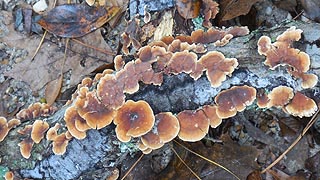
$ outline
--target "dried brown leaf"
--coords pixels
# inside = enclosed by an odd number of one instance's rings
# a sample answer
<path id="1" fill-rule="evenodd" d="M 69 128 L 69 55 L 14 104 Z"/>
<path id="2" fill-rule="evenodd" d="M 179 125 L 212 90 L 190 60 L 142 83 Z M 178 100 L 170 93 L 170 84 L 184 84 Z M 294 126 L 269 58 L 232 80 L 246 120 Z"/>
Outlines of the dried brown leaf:
<path id="1" fill-rule="evenodd" d="M 60 76 L 56 79 L 52 81 L 51 81 L 46 85 L 45 94 L 45 98 L 47 102 L 48 105 L 51 106 L 53 104 L 60 93 L 61 88 L 62 86 L 63 76 L 61 73 Z"/>
<path id="2" fill-rule="evenodd" d="M 243 15 L 247 14 L 250 10 L 253 4 L 254 4 L 260 0 L 223 0 L 221 1 L 220 2 L 220 6 L 222 15 L 222 21 L 230 20 L 230 19 Z"/>
<path id="3" fill-rule="evenodd" d="M 13 19 L 11 14 L 5 11 L 0 11 L 0 25 L 3 24 L 3 26 L 0 26 L 6 28 L 0 36 L 0 41 L 6 43 L 8 46 L 27 51 L 28 55 L 18 63 L 14 64 L 12 69 L 4 73 L 5 75 L 25 82 L 30 85 L 30 87 L 33 91 L 37 91 L 43 87 L 49 82 L 57 78 L 61 72 L 64 54 L 64 46 L 59 47 L 57 42 L 49 41 L 52 39 L 56 41 L 58 40 L 48 35 L 35 59 L 31 62 L 31 58 L 37 47 L 40 41 L 41 37 L 37 35 L 28 36 L 15 31 L 13 25 Z M 78 84 L 81 80 L 84 77 L 100 66 L 107 63 L 111 63 L 113 58 L 111 55 L 87 47 L 71 41 L 70 43 L 70 48 L 67 52 L 67 58 L 64 66 L 63 73 L 70 71 L 70 77 L 69 85 L 72 86 Z M 108 45 L 104 40 L 100 32 L 96 31 L 81 38 L 80 40 L 94 47 L 108 51 L 112 51 Z"/>
<path id="4" fill-rule="evenodd" d="M 105 8 L 104 6 L 92 7 L 85 4 L 66 4 L 64 5 L 58 6 L 48 12 L 48 14 L 42 17 L 38 22 L 43 28 L 56 35 L 63 37 L 67 37 L 71 38 L 83 36 L 97 29 L 103 25 L 115 16 L 119 12 L 120 8 L 118 7 L 113 7 Z"/>

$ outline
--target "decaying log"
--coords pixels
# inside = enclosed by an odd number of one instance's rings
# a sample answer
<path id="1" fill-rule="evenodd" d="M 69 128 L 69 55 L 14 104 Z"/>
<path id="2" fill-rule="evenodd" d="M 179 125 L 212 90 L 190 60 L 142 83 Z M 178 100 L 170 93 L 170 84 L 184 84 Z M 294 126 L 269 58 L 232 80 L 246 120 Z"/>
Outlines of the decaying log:
<path id="1" fill-rule="evenodd" d="M 276 37 L 290 27 L 295 26 L 304 31 L 302 40 L 294 44 L 296 48 L 300 49 L 310 55 L 311 63 L 311 68 L 310 72 L 319 76 L 320 72 L 320 50 L 317 45 L 320 40 L 320 25 L 300 22 L 292 22 L 270 29 L 260 29 L 253 32 L 246 36 L 232 39 L 229 44 L 223 47 L 215 47 L 212 45 L 208 45 L 208 51 L 216 50 L 221 52 L 227 57 L 234 57 L 238 59 L 239 67 L 219 88 L 212 88 L 209 82 L 205 76 L 195 81 L 186 74 L 182 74 L 175 76 L 165 76 L 162 86 L 146 85 L 141 85 L 139 91 L 132 95 L 127 96 L 127 99 L 139 100 L 142 99 L 148 102 L 153 109 L 155 113 L 169 111 L 176 113 L 186 109 L 196 109 L 206 104 L 211 104 L 217 93 L 232 86 L 245 84 L 260 89 L 270 90 L 275 87 L 281 85 L 289 86 L 296 90 L 301 90 L 300 82 L 289 75 L 284 67 L 280 67 L 273 71 L 263 64 L 265 57 L 258 54 L 257 49 L 257 41 L 261 35 L 266 35 L 272 38 Z M 19 170 L 21 177 L 36 178 L 69 179 L 78 177 L 99 162 L 105 163 L 106 167 L 113 168 L 120 164 L 127 155 L 128 149 L 122 149 L 123 147 L 116 138 L 114 131 L 114 126 L 111 125 L 99 131 L 95 130 L 90 130 L 85 140 L 72 140 L 69 145 L 65 154 L 61 156 L 53 155 L 49 143 L 43 143 L 36 146 L 32 153 L 32 157 L 28 160 L 22 158 L 17 145 L 22 139 L 15 138 L 16 130 L 11 131 L 8 137 L 1 143 L 0 152 L 2 160 L 1 164 L 8 167 L 14 171 Z M 319 90 L 320 87 L 319 82 L 316 87 L 304 91 L 319 104 L 320 99 Z M 63 122 L 64 107 L 53 116 L 46 119 L 51 125 L 57 122 Z"/>

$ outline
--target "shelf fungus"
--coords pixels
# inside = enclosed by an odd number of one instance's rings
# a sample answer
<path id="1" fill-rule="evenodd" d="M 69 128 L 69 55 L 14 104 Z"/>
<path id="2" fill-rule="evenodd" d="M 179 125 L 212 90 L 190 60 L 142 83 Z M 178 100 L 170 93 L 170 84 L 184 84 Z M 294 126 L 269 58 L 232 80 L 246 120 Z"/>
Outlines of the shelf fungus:
<path id="1" fill-rule="evenodd" d="M 20 110 L 16 115 L 16 118 L 21 120 L 22 121 L 28 119 L 33 119 L 41 117 L 47 117 L 51 115 L 57 111 L 57 108 L 44 103 L 34 103 L 30 105 L 29 104 L 28 108 Z"/>
<path id="2" fill-rule="evenodd" d="M 68 131 L 65 132 L 58 135 L 54 138 L 53 138 L 52 142 L 53 140 L 52 146 L 53 144 L 52 148 L 53 152 L 57 155 L 63 155 L 66 151 L 67 146 L 69 142 L 72 138 L 72 134 L 71 136 Z"/>
<path id="3" fill-rule="evenodd" d="M 294 116 L 299 116 L 300 118 L 305 117 L 310 117 L 316 112 L 318 108 L 315 102 L 310 98 L 306 96 L 299 92 L 296 92 L 292 100 L 289 104 L 285 106 L 285 110 L 290 114 Z"/>
<path id="4" fill-rule="evenodd" d="M 256 90 L 255 88 L 245 85 L 243 86 L 234 86 L 229 89 L 221 91 L 215 98 L 214 100 L 217 106 L 217 110 L 216 111 L 217 115 L 221 118 L 227 118 L 235 116 L 237 112 L 241 112 L 242 111 L 248 106 L 252 104 L 256 98 Z"/>
<path id="5" fill-rule="evenodd" d="M 82 94 L 82 96 L 79 95 L 75 102 L 75 106 L 77 111 L 81 118 L 83 118 L 89 127 L 93 129 L 100 129 L 107 126 L 107 125 L 111 124 L 112 121 L 115 113 L 114 109 L 108 108 L 103 104 L 101 103 L 96 95 L 96 91 L 90 91 L 90 93 L 88 87 L 83 87 L 79 90 Z"/>
<path id="6" fill-rule="evenodd" d="M 300 118 L 305 117 L 309 117 L 313 115 L 317 110 L 318 108 L 315 102 L 310 98 L 304 95 L 300 92 L 294 92 L 292 88 L 285 86 L 281 86 L 274 88 L 267 96 L 268 102 L 266 107 L 269 108 L 275 106 L 273 107 L 278 107 L 282 108 L 285 112 L 294 116 L 299 116 Z"/>
<path id="7" fill-rule="evenodd" d="M 8 123 L 7 120 L 5 117 L 0 117 L 0 142 L 4 140 L 4 139 L 8 134 L 10 130 L 21 123 L 20 120 L 16 119 L 11 119 Z"/>
<path id="8" fill-rule="evenodd" d="M 36 120 L 33 124 L 31 134 L 31 138 L 34 142 L 38 144 L 44 137 L 45 133 L 49 128 L 49 124 L 47 122 L 40 120 Z"/>
<path id="9" fill-rule="evenodd" d="M 318 107 L 314 101 L 295 89 L 284 86 L 275 87 L 269 94 L 259 88 L 258 94 L 251 82 L 239 82 L 247 85 L 226 87 L 221 85 L 238 67 L 238 59 L 226 57 L 220 51 L 207 51 L 205 44 L 211 43 L 221 46 L 225 45 L 233 37 L 245 35 L 249 33 L 248 27 L 233 27 L 226 29 L 219 29 L 211 28 L 207 31 L 199 30 L 192 32 L 190 36 L 179 35 L 175 37 L 169 36 L 140 48 L 140 44 L 135 36 L 138 32 L 138 19 L 131 20 L 123 36 L 123 51 L 127 54 L 131 45 L 137 49 L 137 53 L 129 56 L 119 55 L 114 58 L 114 70 L 108 69 L 98 74 L 93 78 L 84 78 L 77 88 L 70 101 L 66 102 L 66 109 L 64 113 L 64 122 L 59 122 L 49 129 L 49 124 L 42 120 L 36 120 L 32 125 L 28 125 L 18 131 L 23 137 L 23 141 L 19 143 L 21 153 L 24 158 L 30 158 L 33 143 L 39 143 L 46 133 L 46 141 L 52 141 L 53 152 L 58 155 L 64 154 L 69 142 L 73 137 L 77 139 L 85 139 L 88 129 L 102 129 L 113 122 L 116 126 L 115 130 L 117 138 L 122 142 L 127 142 L 134 138 L 139 141 L 137 146 L 143 153 L 147 154 L 169 142 L 178 136 L 181 140 L 191 142 L 198 141 L 205 137 L 209 130 L 209 127 L 216 128 L 220 125 L 223 119 L 233 117 L 239 112 L 243 111 L 257 99 L 257 103 L 260 108 L 280 107 L 292 115 L 302 117 L 309 117 L 314 114 Z M 302 79 L 301 88 L 309 88 L 316 85 L 318 78 L 315 74 L 307 74 L 310 64 L 309 56 L 305 53 L 291 47 L 293 42 L 300 39 L 302 31 L 292 27 L 278 37 L 276 42 L 272 43 L 270 37 L 262 36 L 258 42 L 258 52 L 266 57 L 264 64 L 273 69 L 281 65 L 289 66 L 288 71 L 292 76 Z M 152 96 L 158 98 L 152 94 L 160 92 L 168 96 L 164 90 L 166 86 L 160 87 L 163 83 L 172 83 L 169 76 L 175 76 L 182 73 L 191 77 L 181 84 L 195 83 L 203 81 L 210 81 L 204 83 L 207 88 L 223 90 L 210 95 L 209 99 L 202 103 L 195 103 L 187 108 L 171 108 L 175 105 L 169 100 L 170 107 L 164 112 L 150 101 L 150 105 L 147 97 L 134 97 L 150 87 Z M 16 118 L 7 122 L 6 118 L 0 117 L 0 142 L 7 136 L 9 130 L 20 123 L 19 119 L 26 121 L 52 114 L 56 109 L 45 104 L 35 103 L 17 114 Z M 198 87 L 193 84 L 193 90 Z M 152 106 L 158 108 L 153 110 Z M 175 84 L 171 85 L 176 88 Z"/>
<path id="10" fill-rule="evenodd" d="M 238 65 L 238 63 L 237 59 L 233 58 L 225 58 L 225 56 L 221 53 L 217 51 L 211 51 L 204 55 L 199 59 L 199 63 L 206 71 L 207 78 L 208 78 L 210 82 L 212 87 L 219 87 L 222 83 L 222 82 L 226 80 L 226 75 L 232 76 L 231 75 L 232 73 Z"/>
<path id="11" fill-rule="evenodd" d="M 77 139 L 84 139 L 86 136 L 86 131 L 91 128 L 90 127 L 87 123 L 85 119 L 84 119 L 78 114 L 77 109 L 73 106 L 71 106 L 67 108 L 64 115 L 64 120 L 67 128 L 70 134 Z M 49 139 L 55 139 L 53 138 L 55 137 L 51 138 Z M 56 132 L 55 134 L 57 134 Z"/>
<path id="12" fill-rule="evenodd" d="M 279 107 L 283 107 L 284 105 L 288 104 L 291 99 L 293 98 L 294 94 L 293 89 L 289 87 L 285 86 L 279 86 L 275 88 L 268 94 L 268 98 L 269 100 L 267 106 L 269 108 L 273 106 Z"/>
<path id="13" fill-rule="evenodd" d="M 17 132 L 25 137 L 24 138 L 18 145 L 19 147 L 20 145 L 20 152 L 23 157 L 27 159 L 30 158 L 33 145 L 36 143 L 38 144 L 44 137 L 45 133 L 48 129 L 49 128 L 49 124 L 46 122 L 41 120 L 37 120 L 31 125 L 26 125 L 23 129 L 19 129 Z"/>
<path id="14" fill-rule="evenodd" d="M 175 138 L 178 135 L 180 128 L 179 122 L 177 118 L 170 112 L 161 112 L 163 113 L 156 114 L 155 117 L 155 124 L 152 129 L 151 131 L 141 137 L 141 141 L 144 146 L 141 147 L 144 147 L 149 148 L 155 150 L 153 149 L 158 149 L 162 147 L 165 143 L 169 142 Z"/>
<path id="15" fill-rule="evenodd" d="M 148 103 L 142 100 L 136 102 L 131 100 L 129 100 L 117 110 L 113 123 L 116 125 L 116 130 L 115 128 L 116 134 L 118 139 L 123 142 L 127 142 L 131 140 L 131 137 L 139 137 L 146 134 L 147 133 L 151 130 L 154 125 L 155 121 L 155 118 L 152 110 Z"/>
<path id="16" fill-rule="evenodd" d="M 267 36 L 262 36 L 258 41 L 258 54 L 266 56 L 266 61 L 265 59 L 264 64 L 270 67 L 273 71 L 276 67 L 288 65 L 288 72 L 292 75 L 297 78 L 301 78 L 302 82 L 302 87 L 306 89 L 307 88 L 311 88 L 315 86 L 318 80 L 317 76 L 313 74 L 305 74 L 309 70 L 310 64 L 310 60 L 309 55 L 302 51 L 298 49 L 292 48 L 292 42 L 297 41 L 301 38 L 302 29 L 297 29 L 293 26 L 277 37 L 276 42 L 272 43 L 270 38 Z"/>
<path id="17" fill-rule="evenodd" d="M 26 125 L 23 129 L 19 129 L 18 132 L 20 134 L 26 137 L 17 145 L 20 147 L 20 152 L 23 157 L 27 159 L 30 158 L 31 154 L 31 151 L 34 144 L 34 142 L 31 138 L 32 125 Z"/>
<path id="18" fill-rule="evenodd" d="M 213 128 L 215 128 L 219 126 L 222 122 L 222 118 L 217 115 L 217 106 L 215 105 L 206 105 L 202 107 L 202 109 L 204 112 L 206 116 L 210 123 L 210 126 Z"/>
<path id="19" fill-rule="evenodd" d="M 180 125 L 180 130 L 178 136 L 181 140 L 186 141 L 193 142 L 198 141 L 205 137 L 205 136 L 208 132 L 210 123 L 206 116 L 206 114 L 201 110 L 185 110 L 179 113 L 178 113 L 177 117 L 179 121 Z"/>

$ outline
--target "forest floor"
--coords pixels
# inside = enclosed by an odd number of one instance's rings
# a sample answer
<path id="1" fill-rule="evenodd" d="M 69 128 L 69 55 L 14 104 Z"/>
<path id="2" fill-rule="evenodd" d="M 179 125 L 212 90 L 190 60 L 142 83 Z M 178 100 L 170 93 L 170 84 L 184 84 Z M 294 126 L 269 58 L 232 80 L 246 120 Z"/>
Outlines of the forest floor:
<path id="1" fill-rule="evenodd" d="M 59 109 L 63 109 L 64 104 L 69 100 L 79 84 L 84 77 L 93 77 L 107 68 L 114 69 L 113 59 L 116 54 L 123 54 L 123 41 L 120 35 L 126 30 L 134 31 L 136 38 L 141 45 L 145 45 L 160 37 L 155 36 L 190 34 L 196 29 L 208 29 L 202 25 L 209 1 L 151 1 L 127 0 L 107 2 L 108 6 L 117 5 L 122 8 L 121 12 L 97 30 L 77 39 L 91 46 L 80 44 L 70 38 L 70 47 L 65 54 L 66 39 L 49 32 L 34 59 L 31 59 L 40 42 L 44 31 L 34 23 L 37 13 L 33 12 L 32 17 L 26 9 L 32 9 L 36 3 L 42 8 L 38 0 L 5 0 L 0 2 L 0 115 L 8 119 L 14 118 L 19 111 L 36 102 L 49 102 Z M 159 149 L 143 156 L 127 177 L 127 179 L 196 179 L 189 167 L 202 179 L 236 179 L 233 175 L 222 168 L 212 164 L 185 149 L 184 146 L 228 169 L 241 179 L 265 179 L 269 180 L 288 179 L 308 179 L 313 180 L 320 179 L 320 119 L 318 115 L 315 123 L 287 155 L 263 174 L 259 173 L 264 169 L 286 150 L 299 135 L 312 117 L 301 118 L 288 115 L 279 108 L 260 109 L 252 106 L 234 117 L 223 120 L 222 124 L 216 128 L 210 128 L 206 137 L 201 141 L 190 143 L 182 141 L 178 138 Z M 220 0 L 219 4 L 220 10 L 216 18 L 208 20 L 216 27 L 248 26 L 250 32 L 263 31 L 275 28 L 292 21 L 300 21 L 316 24 L 320 22 L 320 3 L 316 0 L 287 0 L 283 1 L 261 0 L 246 1 Z M 112 166 L 109 158 L 105 156 L 77 174 L 71 179 L 120 179 L 137 160 L 141 156 L 141 151 L 131 150 L 128 144 L 122 145 L 117 142 L 117 147 L 112 158 L 121 158 L 114 162 L 117 166 Z M 47 154 L 33 159 L 32 165 L 24 169 L 14 169 L 0 151 L 0 180 L 3 179 L 5 173 L 11 170 L 17 179 L 23 178 L 40 179 L 45 177 L 49 179 L 56 177 L 63 179 L 63 175 L 49 177 L 32 172 L 27 169 L 46 167 L 37 161 L 53 156 L 49 148 L 43 151 Z M 90 138 L 101 138 L 102 145 L 105 140 L 117 141 L 103 137 L 109 135 L 115 138 L 115 132 L 110 128 L 104 128 L 98 132 L 90 132 Z M 140 28 L 134 27 L 128 28 L 128 21 L 135 17 L 140 20 Z M 318 59 L 310 59 L 318 73 L 320 68 L 320 60 L 318 55 Z M 315 37 L 313 44 L 316 52 L 320 47 L 320 37 Z M 44 13 L 53 8 L 53 2 L 43 1 L 47 6 Z M 144 6 L 150 14 L 150 21 L 145 22 Z M 319 81 L 311 92 L 305 92 L 311 94 L 320 90 Z M 187 19 L 182 16 L 199 13 L 196 17 Z M 52 89 L 49 84 L 57 84 L 61 80 L 62 84 Z M 320 97 L 312 96 L 316 103 L 320 103 Z M 58 0 L 56 7 L 67 2 Z M 131 48 L 128 53 L 134 54 L 137 49 Z M 79 17 L 85 16 L 86 12 L 79 11 Z M 61 31 L 56 33 L 64 33 L 65 26 L 61 26 Z M 71 3 L 86 3 L 78 0 Z M 0 142 L 0 149 L 5 145 Z M 108 147 L 106 144 L 98 148 Z M 82 32 L 72 32 L 76 34 Z"/>

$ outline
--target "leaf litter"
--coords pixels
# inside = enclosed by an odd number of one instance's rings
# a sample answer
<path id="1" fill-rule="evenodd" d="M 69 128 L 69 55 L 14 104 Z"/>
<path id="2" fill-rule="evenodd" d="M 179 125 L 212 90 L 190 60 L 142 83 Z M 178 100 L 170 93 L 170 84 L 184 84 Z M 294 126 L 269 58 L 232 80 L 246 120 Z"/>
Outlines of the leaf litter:
<path id="1" fill-rule="evenodd" d="M 0 38 L 0 40 L 9 46 L 18 49 L 25 49 L 28 53 L 27 57 L 20 62 L 16 62 L 13 66 L 12 69 L 3 73 L 7 76 L 26 82 L 34 92 L 36 92 L 45 86 L 49 82 L 57 79 L 62 68 L 64 56 L 64 46 L 59 44 L 63 44 L 63 40 L 55 38 L 53 35 L 48 35 L 42 46 L 32 62 L 31 58 L 37 47 L 40 41 L 41 37 L 37 35 L 28 36 L 14 30 L 13 24 L 13 18 L 11 14 L 5 11 L 1 11 L 0 16 L 4 25 L 5 25 L 7 33 Z M 70 50 L 68 50 L 66 56 L 67 56 L 64 68 L 61 72 L 65 73 L 70 71 L 69 86 L 73 86 L 79 83 L 83 77 L 88 75 L 98 67 L 106 63 L 111 63 L 113 58 L 109 53 L 113 51 L 104 40 L 99 30 L 78 39 L 81 41 L 89 44 L 93 47 L 105 50 L 105 52 L 98 51 L 96 50 L 71 41 L 70 44 Z"/>

